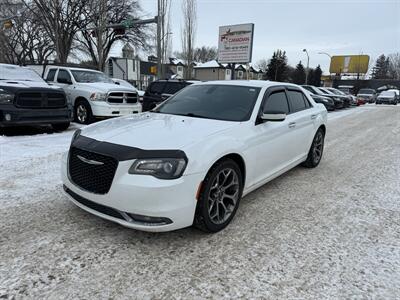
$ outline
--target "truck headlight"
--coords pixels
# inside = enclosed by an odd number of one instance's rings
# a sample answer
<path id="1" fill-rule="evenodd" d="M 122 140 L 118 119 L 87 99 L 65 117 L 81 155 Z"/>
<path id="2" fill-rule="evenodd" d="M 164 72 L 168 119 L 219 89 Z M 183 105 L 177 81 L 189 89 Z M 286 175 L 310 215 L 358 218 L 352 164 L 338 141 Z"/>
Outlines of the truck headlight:
<path id="1" fill-rule="evenodd" d="M 136 160 L 130 168 L 128 172 L 130 174 L 150 175 L 162 179 L 175 179 L 181 177 L 185 169 L 187 164 L 185 159 L 177 158 L 164 158 L 160 159 L 140 159 Z"/>
<path id="2" fill-rule="evenodd" d="M 0 104 L 8 104 L 13 102 L 15 95 L 15 94 L 10 92 L 3 89 L 0 89 Z"/>
<path id="3" fill-rule="evenodd" d="M 96 92 L 91 94 L 90 99 L 92 101 L 105 101 L 107 97 L 107 94 L 105 93 L 98 93 Z"/>

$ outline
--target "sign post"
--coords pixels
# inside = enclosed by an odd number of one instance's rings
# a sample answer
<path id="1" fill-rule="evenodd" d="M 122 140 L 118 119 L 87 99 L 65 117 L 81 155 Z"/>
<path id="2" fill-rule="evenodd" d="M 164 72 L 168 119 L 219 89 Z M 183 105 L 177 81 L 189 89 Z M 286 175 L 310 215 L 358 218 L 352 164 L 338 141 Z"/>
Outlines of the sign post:
<path id="1" fill-rule="evenodd" d="M 235 79 L 235 64 L 247 64 L 251 62 L 252 58 L 253 41 L 254 33 L 254 23 L 247 23 L 249 24 L 244 24 L 223 26 L 219 27 L 218 55 L 218 62 L 223 63 L 230 64 L 232 70 L 231 75 L 231 79 Z"/>

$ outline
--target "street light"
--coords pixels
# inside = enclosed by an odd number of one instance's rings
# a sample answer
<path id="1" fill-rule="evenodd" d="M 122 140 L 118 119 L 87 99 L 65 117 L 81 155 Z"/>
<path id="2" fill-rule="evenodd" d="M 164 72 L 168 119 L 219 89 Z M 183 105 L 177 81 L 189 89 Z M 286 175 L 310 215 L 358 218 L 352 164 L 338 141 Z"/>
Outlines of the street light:
<path id="1" fill-rule="evenodd" d="M 330 58 L 331 58 L 333 57 L 329 54 L 325 52 L 318 52 L 318 54 L 322 54 L 326 55 Z"/>
<path id="2" fill-rule="evenodd" d="M 307 49 L 303 49 L 303 52 L 305 52 L 307 56 L 307 63 L 306 74 L 306 78 L 305 82 L 307 86 L 308 83 L 308 79 L 309 67 L 309 55 Z"/>

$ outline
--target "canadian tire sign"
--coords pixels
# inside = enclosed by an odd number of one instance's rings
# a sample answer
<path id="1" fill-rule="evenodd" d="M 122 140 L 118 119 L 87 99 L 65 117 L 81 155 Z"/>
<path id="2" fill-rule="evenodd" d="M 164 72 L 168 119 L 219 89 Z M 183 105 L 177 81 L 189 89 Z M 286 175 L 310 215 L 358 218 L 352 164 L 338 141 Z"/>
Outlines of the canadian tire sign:
<path id="1" fill-rule="evenodd" d="M 219 27 L 218 59 L 218 63 L 246 63 L 251 62 L 252 56 L 253 40 L 254 30 L 254 26 L 253 22 L 248 24 L 241 24 L 237 25 L 223 26 Z"/>

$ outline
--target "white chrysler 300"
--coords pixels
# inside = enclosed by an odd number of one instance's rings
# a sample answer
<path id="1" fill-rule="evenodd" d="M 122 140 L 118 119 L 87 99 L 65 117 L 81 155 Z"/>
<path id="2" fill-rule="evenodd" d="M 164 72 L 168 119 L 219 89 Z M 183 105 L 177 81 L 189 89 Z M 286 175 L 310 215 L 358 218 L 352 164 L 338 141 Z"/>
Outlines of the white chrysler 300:
<path id="1" fill-rule="evenodd" d="M 66 194 L 76 205 L 93 214 L 131 228 L 148 231 L 168 231 L 193 225 L 207 232 L 216 232 L 227 226 L 234 216 L 242 196 L 247 194 L 288 170 L 300 164 L 306 167 L 316 167 L 321 160 L 326 130 L 327 113 L 323 105 L 317 103 L 299 86 L 286 83 L 262 81 L 214 81 L 194 84 L 185 88 L 150 112 L 113 119 L 90 125 L 74 133 L 69 152 L 64 155 L 62 165 L 62 177 Z"/>

